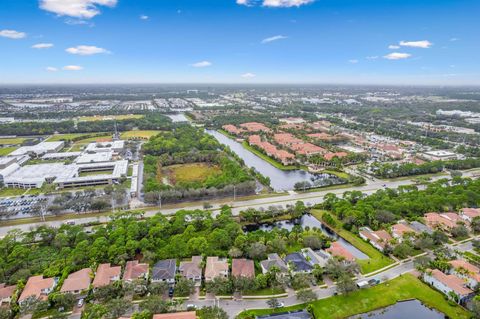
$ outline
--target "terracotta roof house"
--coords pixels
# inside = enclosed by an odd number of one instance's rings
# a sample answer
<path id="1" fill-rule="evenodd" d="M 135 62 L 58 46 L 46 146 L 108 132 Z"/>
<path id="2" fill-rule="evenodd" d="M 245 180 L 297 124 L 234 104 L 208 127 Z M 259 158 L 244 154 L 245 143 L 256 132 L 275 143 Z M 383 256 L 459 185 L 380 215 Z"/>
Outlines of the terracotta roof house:
<path id="1" fill-rule="evenodd" d="M 52 292 L 56 286 L 58 282 L 58 278 L 45 278 L 41 275 L 37 275 L 39 276 L 34 276 L 29 278 L 19 298 L 18 297 L 18 302 L 21 303 L 28 299 L 28 298 L 33 296 L 41 300 L 47 300 L 48 294 Z"/>
<path id="2" fill-rule="evenodd" d="M 384 230 L 372 231 L 370 228 L 366 227 L 362 227 L 359 233 L 359 236 L 366 241 L 368 241 L 376 248 L 381 251 L 383 251 L 389 242 L 391 242 L 393 238 Z"/>
<path id="3" fill-rule="evenodd" d="M 98 288 L 104 286 L 106 286 L 115 281 L 117 281 L 120 279 L 121 271 L 121 266 L 113 266 L 113 267 L 108 263 L 104 263 L 106 264 L 100 264 L 97 269 L 94 280 L 93 281 L 93 288 Z"/>
<path id="4" fill-rule="evenodd" d="M 236 126 L 229 124 L 225 125 L 223 125 L 222 128 L 223 129 L 229 133 L 234 135 L 238 135 L 244 131 L 240 129 L 239 130 Z"/>
<path id="5" fill-rule="evenodd" d="M 165 260 L 162 260 L 157 262 L 154 266 L 152 270 L 152 279 L 151 277 L 152 282 L 166 282 L 172 285 L 175 283 L 175 277 L 177 268 L 176 265 L 176 260 L 174 259 L 169 259 Z"/>
<path id="6" fill-rule="evenodd" d="M 136 260 L 132 260 L 134 261 L 128 261 L 126 264 L 123 276 L 123 280 L 129 282 L 133 281 L 133 280 L 141 278 L 146 279 L 148 278 L 149 269 L 149 265 L 145 263 L 140 263 Z"/>
<path id="7" fill-rule="evenodd" d="M 205 270 L 205 274 L 204 274 L 206 283 L 207 282 L 214 280 L 213 279 L 218 277 L 227 278 L 229 273 L 229 266 L 226 260 L 225 259 L 221 259 L 218 257 L 207 257 L 206 265 Z"/>
<path id="8" fill-rule="evenodd" d="M 269 254 L 267 259 L 260 262 L 261 270 L 262 268 L 262 273 L 265 274 L 269 272 L 272 267 L 277 267 L 280 272 L 288 272 L 288 268 L 286 263 L 282 260 L 278 254 L 274 253 L 275 254 Z"/>
<path id="9" fill-rule="evenodd" d="M 81 294 L 88 290 L 91 282 L 91 278 L 93 274 L 92 270 L 89 268 L 85 268 L 70 274 L 64 282 L 60 291 L 63 293 L 71 293 L 75 295 Z"/>
<path id="10" fill-rule="evenodd" d="M 263 124 L 262 123 L 252 122 L 246 122 L 248 123 L 244 123 L 240 124 L 240 127 L 245 129 L 250 132 L 260 132 L 258 131 L 265 132 L 270 132 L 271 130 Z"/>
<path id="11" fill-rule="evenodd" d="M 468 285 L 471 289 L 475 289 L 475 288 L 480 282 L 480 268 L 464 260 L 453 260 L 448 262 L 452 266 L 451 273 L 455 275 L 468 281 Z"/>
<path id="12" fill-rule="evenodd" d="M 303 143 L 293 144 L 289 147 L 297 154 L 309 156 L 317 154 L 322 154 L 326 152 L 326 149 L 310 143 L 305 143 L 301 142 Z"/>
<path id="13" fill-rule="evenodd" d="M 346 152 L 335 152 L 333 153 L 332 152 L 325 154 L 324 157 L 325 160 L 330 161 L 334 158 L 336 157 L 338 158 L 342 158 L 348 156 L 348 153 Z"/>
<path id="14" fill-rule="evenodd" d="M 290 270 L 294 273 L 310 273 L 313 269 L 313 268 L 312 264 L 308 262 L 302 253 L 293 253 L 289 254 L 285 257 L 285 261 L 289 267 Z"/>
<path id="15" fill-rule="evenodd" d="M 11 302 L 11 298 L 15 291 L 16 291 L 17 287 L 16 285 L 7 286 L 4 284 L 0 284 L 0 306 L 5 303 L 9 304 Z"/>
<path id="16" fill-rule="evenodd" d="M 454 293 L 457 297 L 459 303 L 462 303 L 468 299 L 474 292 L 470 289 L 465 286 L 465 282 L 460 278 L 454 275 L 447 275 L 437 269 L 432 270 L 428 270 L 424 273 L 423 277 L 424 281 L 432 285 L 438 290 L 442 292 L 449 298 L 451 298 L 450 293 Z"/>
<path id="17" fill-rule="evenodd" d="M 355 259 L 354 255 L 347 250 L 341 243 L 337 242 L 332 242 L 330 247 L 325 250 L 333 256 L 334 256 L 342 258 L 348 261 L 355 261 Z"/>
<path id="18" fill-rule="evenodd" d="M 405 235 L 410 234 L 414 234 L 417 232 L 405 223 L 398 223 L 396 224 L 391 226 L 391 230 L 393 238 L 397 239 L 398 242 L 402 242 Z"/>
<path id="19" fill-rule="evenodd" d="M 180 262 L 179 271 L 180 274 L 187 279 L 192 281 L 199 285 L 201 284 L 202 275 L 202 271 L 201 264 L 203 259 L 202 256 L 193 256 L 191 260 L 192 261 L 186 261 Z"/>
<path id="20" fill-rule="evenodd" d="M 449 230 L 457 226 L 457 222 L 463 221 L 459 215 L 455 213 L 444 213 L 440 214 L 436 213 L 428 213 L 424 215 L 424 217 L 425 221 L 428 226 L 435 229 L 436 228 L 440 228 L 445 230 Z"/>
<path id="21" fill-rule="evenodd" d="M 478 217 L 480 216 L 480 209 L 478 208 L 464 208 L 460 210 L 460 217 L 469 223 L 471 223 L 473 219 L 473 218 Z"/>
<path id="22" fill-rule="evenodd" d="M 242 258 L 243 259 L 233 259 L 232 262 L 232 276 L 234 277 L 238 277 L 255 278 L 255 275 L 254 264 L 253 260 L 250 260 Z"/>

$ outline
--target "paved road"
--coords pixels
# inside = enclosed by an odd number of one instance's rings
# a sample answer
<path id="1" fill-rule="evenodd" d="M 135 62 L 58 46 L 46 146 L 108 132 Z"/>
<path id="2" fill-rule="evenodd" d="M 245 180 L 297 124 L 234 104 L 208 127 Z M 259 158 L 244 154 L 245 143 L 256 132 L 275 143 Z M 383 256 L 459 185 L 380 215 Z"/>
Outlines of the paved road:
<path id="1" fill-rule="evenodd" d="M 233 202 L 233 197 L 231 205 L 233 214 L 237 215 L 248 207 L 255 208 L 267 208 L 272 205 L 280 205 L 284 207 L 287 205 L 293 205 L 297 201 L 301 200 L 306 203 L 317 204 L 322 202 L 325 195 L 329 193 L 340 195 L 348 191 L 360 191 L 367 194 L 371 194 L 385 187 L 392 188 L 396 188 L 403 185 L 410 185 L 415 183 L 413 179 L 404 179 L 406 180 L 388 181 L 377 180 L 368 182 L 367 185 L 327 190 L 323 190 L 307 193 L 294 193 L 282 196 L 260 198 Z M 48 225 L 54 227 L 58 227 L 68 220 L 38 222 L 13 226 L 0 226 L 0 237 L 6 236 L 7 232 L 13 229 L 19 229 L 23 231 L 28 231 L 36 227 L 43 225 Z M 94 222 L 106 222 L 109 220 L 108 216 L 94 217 L 83 217 L 89 215 L 79 215 L 78 217 L 68 221 L 73 221 L 77 224 L 82 224 Z M 172 215 L 181 208 L 174 208 L 172 209 L 150 209 L 145 211 L 145 217 L 152 216 L 160 212 L 165 215 Z M 222 204 L 217 204 L 213 202 L 212 203 L 215 216 Z M 186 207 L 189 209 L 203 209 L 203 204 Z M 449 178 L 449 176 L 436 176 L 431 179 L 436 180 L 443 178 Z M 465 172 L 463 177 L 468 177 L 472 176 L 473 172 Z"/>

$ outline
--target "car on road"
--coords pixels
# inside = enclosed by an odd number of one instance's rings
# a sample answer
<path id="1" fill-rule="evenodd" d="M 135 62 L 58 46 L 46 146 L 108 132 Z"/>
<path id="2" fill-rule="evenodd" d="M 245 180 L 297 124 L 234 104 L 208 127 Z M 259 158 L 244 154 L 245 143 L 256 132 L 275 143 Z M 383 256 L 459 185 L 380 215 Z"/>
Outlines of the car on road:
<path id="1" fill-rule="evenodd" d="M 174 288 L 172 287 L 170 287 L 168 291 L 168 295 L 171 299 L 173 297 L 174 293 Z"/>
<path id="2" fill-rule="evenodd" d="M 187 310 L 192 311 L 197 309 L 198 307 L 194 304 L 187 304 L 186 307 Z"/>
<path id="3" fill-rule="evenodd" d="M 84 305 L 84 299 L 82 298 L 78 300 L 77 307 L 80 308 Z"/>

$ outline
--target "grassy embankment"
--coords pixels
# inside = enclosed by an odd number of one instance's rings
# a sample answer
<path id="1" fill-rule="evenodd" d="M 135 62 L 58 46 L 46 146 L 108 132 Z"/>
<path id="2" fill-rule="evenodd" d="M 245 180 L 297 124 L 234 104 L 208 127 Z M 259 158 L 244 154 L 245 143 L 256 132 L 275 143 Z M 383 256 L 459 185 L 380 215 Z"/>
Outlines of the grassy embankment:
<path id="1" fill-rule="evenodd" d="M 359 290 L 347 295 L 340 295 L 315 301 L 311 303 L 316 318 L 328 319 L 329 318 L 333 319 L 346 318 L 353 315 L 364 313 L 389 306 L 401 301 L 412 299 L 417 299 L 427 306 L 435 309 L 443 313 L 453 319 L 466 319 L 471 317 L 466 310 L 459 306 L 454 304 L 450 304 L 441 293 L 434 290 L 422 282 L 411 274 L 406 274 L 388 282 L 371 288 Z M 283 308 L 277 310 L 267 309 L 255 310 L 248 312 L 253 315 L 264 315 L 276 312 L 282 312 L 302 309 L 306 308 L 306 304 Z M 243 313 L 238 318 L 251 318 Z"/>
<path id="2" fill-rule="evenodd" d="M 0 148 L 0 156 L 5 156 L 9 154 L 18 148 L 19 147 L 3 147 L 5 148 Z"/>
<path id="3" fill-rule="evenodd" d="M 354 234 L 344 229 L 343 228 L 341 222 L 331 213 L 332 218 L 336 221 L 336 227 L 329 226 L 340 236 L 349 242 L 354 246 L 365 254 L 369 256 L 369 259 L 365 260 L 357 260 L 357 263 L 360 265 L 362 273 L 366 274 L 383 268 L 393 263 L 391 259 L 387 257 L 368 243 L 363 240 Z M 311 213 L 315 217 L 322 222 L 322 216 L 325 211 L 313 209 Z"/>
<path id="4" fill-rule="evenodd" d="M 139 119 L 144 117 L 144 115 L 138 114 L 126 114 L 124 115 L 108 115 L 88 116 L 84 116 L 78 117 L 79 122 L 80 121 L 97 121 L 114 120 L 112 119 L 118 120 L 135 119 Z"/>

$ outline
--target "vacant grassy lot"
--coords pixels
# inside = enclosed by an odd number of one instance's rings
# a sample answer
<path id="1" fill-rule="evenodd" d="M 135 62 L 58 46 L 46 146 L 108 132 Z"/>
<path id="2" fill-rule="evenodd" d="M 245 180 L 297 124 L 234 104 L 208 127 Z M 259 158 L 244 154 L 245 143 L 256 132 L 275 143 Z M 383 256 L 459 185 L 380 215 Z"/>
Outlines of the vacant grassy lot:
<path id="1" fill-rule="evenodd" d="M 68 141 L 82 136 L 89 135 L 89 133 L 74 133 L 70 134 L 57 134 L 50 136 L 47 140 L 48 142 L 61 141 Z"/>
<path id="2" fill-rule="evenodd" d="M 134 139 L 136 138 L 147 139 L 160 133 L 162 131 L 156 130 L 136 130 L 134 131 L 129 131 L 121 133 L 121 138 L 124 139 Z"/>
<path id="3" fill-rule="evenodd" d="M 427 306 L 435 309 L 443 313 L 453 319 L 466 319 L 470 317 L 468 312 L 459 306 L 455 305 L 451 305 L 447 302 L 442 294 L 434 290 L 422 282 L 411 274 L 406 274 L 386 283 L 371 288 L 359 290 L 348 295 L 340 295 L 312 302 L 315 317 L 324 319 L 327 318 L 335 319 L 346 318 L 353 315 L 368 312 L 389 306 L 401 301 L 412 299 L 417 299 Z M 304 309 L 306 304 L 296 306 L 278 309 L 277 312 L 282 312 L 292 310 Z M 269 309 L 250 311 L 256 315 L 270 314 L 275 311 Z"/>
<path id="4" fill-rule="evenodd" d="M 369 273 L 383 268 L 393 263 L 391 259 L 387 257 L 368 243 L 364 241 L 359 237 L 352 233 L 346 230 L 341 227 L 341 222 L 335 218 L 333 214 L 330 215 L 336 220 L 337 226 L 335 227 L 329 226 L 334 229 L 337 234 L 349 242 L 357 248 L 364 253 L 370 257 L 366 260 L 357 260 L 357 263 L 360 265 L 362 274 Z M 322 220 L 322 216 L 325 211 L 317 210 L 312 210 L 312 215 L 316 217 L 317 219 Z"/>
<path id="5" fill-rule="evenodd" d="M 134 119 L 138 119 L 144 117 L 144 115 L 137 114 L 127 114 L 125 115 L 115 115 L 95 116 L 83 116 L 78 118 L 79 121 L 98 121 L 113 120 L 113 119 L 117 120 Z"/>
<path id="6" fill-rule="evenodd" d="M 0 156 L 4 156 L 9 154 L 18 148 L 19 147 L 3 147 L 5 148 L 0 148 Z"/>
<path id="7" fill-rule="evenodd" d="M 21 196 L 20 195 L 24 194 L 27 190 L 26 189 L 12 188 L 8 188 L 4 187 L 6 188 L 0 188 L 0 197 Z"/>
<path id="8" fill-rule="evenodd" d="M 192 163 L 188 164 L 181 164 L 164 167 L 163 171 L 163 175 L 168 177 L 169 181 L 173 184 L 184 182 L 202 182 L 206 180 L 209 176 L 220 174 L 221 171 L 219 167 L 214 165 L 210 165 L 206 163 Z"/>
<path id="9" fill-rule="evenodd" d="M 23 143 L 23 142 L 27 140 L 27 138 L 24 138 L 18 137 L 16 138 L 0 138 L 0 145 L 19 145 Z"/>

